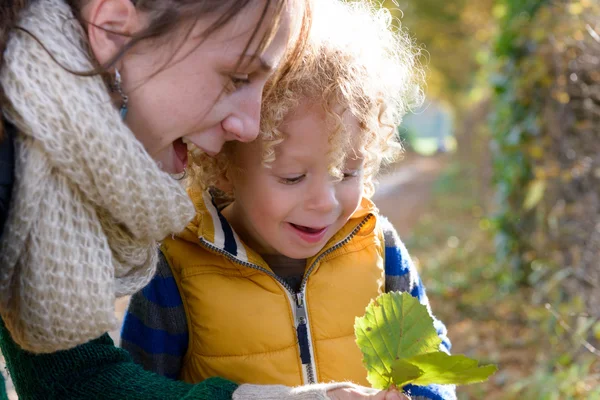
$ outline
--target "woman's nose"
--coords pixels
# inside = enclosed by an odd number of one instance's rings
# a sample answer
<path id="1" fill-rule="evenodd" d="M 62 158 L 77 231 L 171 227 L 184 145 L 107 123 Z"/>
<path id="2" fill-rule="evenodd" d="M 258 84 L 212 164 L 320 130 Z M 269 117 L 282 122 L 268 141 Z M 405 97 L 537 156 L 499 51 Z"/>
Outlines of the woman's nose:
<path id="1" fill-rule="evenodd" d="M 257 99 L 253 99 L 245 102 L 233 113 L 223 121 L 222 126 L 226 133 L 225 140 L 236 140 L 242 142 L 250 142 L 257 138 L 260 128 L 260 121 L 261 99 L 260 97 Z"/>

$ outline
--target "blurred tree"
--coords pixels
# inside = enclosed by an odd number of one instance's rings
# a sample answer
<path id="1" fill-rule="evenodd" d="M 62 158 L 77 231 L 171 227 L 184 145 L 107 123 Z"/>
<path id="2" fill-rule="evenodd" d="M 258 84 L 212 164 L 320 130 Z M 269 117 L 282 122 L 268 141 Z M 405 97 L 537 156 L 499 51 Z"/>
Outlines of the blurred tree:
<path id="1" fill-rule="evenodd" d="M 596 0 L 500 0 L 499 26 L 500 30 L 495 51 L 495 73 L 492 78 L 495 90 L 492 116 L 494 176 L 498 208 L 497 254 L 499 260 L 510 263 L 515 279 L 534 288 L 532 299 L 535 304 L 546 304 L 551 313 L 548 317 L 548 347 L 553 349 L 553 355 L 540 356 L 541 366 L 531 379 L 521 385 L 519 391 L 525 399 L 534 395 L 546 398 L 583 399 L 595 398 L 591 393 L 599 385 L 600 299 L 600 75 L 600 3 Z M 571 384 L 558 384 L 570 378 Z"/>
<path id="2" fill-rule="evenodd" d="M 590 292 L 599 292 L 600 278 L 597 265 L 600 257 L 600 185 L 600 137 L 598 128 L 600 121 L 600 75 L 597 70 L 600 59 L 600 4 L 589 0 L 575 0 L 556 2 L 541 0 L 516 1 L 506 0 L 505 13 L 501 21 L 503 29 L 496 46 L 497 73 L 494 77 L 495 97 L 493 120 L 495 171 L 496 186 L 500 204 L 498 246 L 500 258 L 509 259 L 524 283 L 530 283 L 545 275 L 560 272 L 564 277 L 564 283 L 575 280 L 581 283 L 571 293 L 576 296 L 590 291 L 586 298 L 591 310 L 600 316 L 600 301 Z"/>
<path id="3" fill-rule="evenodd" d="M 457 100 L 462 100 L 473 88 L 476 83 L 476 78 L 481 68 L 490 58 L 492 40 L 495 33 L 495 24 L 492 16 L 494 0 L 482 0 L 478 1 L 462 0 L 450 1 L 428 0 L 384 0 L 383 5 L 388 8 L 415 37 L 418 44 L 422 44 L 428 54 L 428 94 L 432 97 L 456 105 Z"/>

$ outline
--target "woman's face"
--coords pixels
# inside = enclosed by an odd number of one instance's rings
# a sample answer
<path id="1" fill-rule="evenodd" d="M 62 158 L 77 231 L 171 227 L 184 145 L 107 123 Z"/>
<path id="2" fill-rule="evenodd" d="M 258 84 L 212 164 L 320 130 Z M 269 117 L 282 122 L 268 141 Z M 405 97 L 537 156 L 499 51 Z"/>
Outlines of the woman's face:
<path id="1" fill-rule="evenodd" d="M 129 96 L 127 117 L 125 121 L 150 154 L 167 173 L 181 173 L 187 164 L 187 150 L 185 142 L 191 143 L 209 155 L 217 154 L 225 142 L 230 140 L 251 141 L 258 136 L 261 98 L 263 87 L 282 58 L 288 43 L 292 16 L 289 11 L 284 11 L 279 29 L 267 48 L 258 55 L 259 40 L 263 37 L 273 16 L 271 10 L 247 51 L 244 50 L 264 8 L 264 0 L 255 0 L 225 25 L 202 42 L 201 35 L 220 15 L 214 15 L 201 19 L 193 27 L 190 35 L 184 35 L 188 30 L 178 35 L 174 34 L 157 43 L 143 41 L 128 52 L 117 66 L 122 77 L 124 93 Z M 242 65 L 235 70 L 241 56 Z M 140 24 L 144 23 L 143 16 L 138 18 Z"/>

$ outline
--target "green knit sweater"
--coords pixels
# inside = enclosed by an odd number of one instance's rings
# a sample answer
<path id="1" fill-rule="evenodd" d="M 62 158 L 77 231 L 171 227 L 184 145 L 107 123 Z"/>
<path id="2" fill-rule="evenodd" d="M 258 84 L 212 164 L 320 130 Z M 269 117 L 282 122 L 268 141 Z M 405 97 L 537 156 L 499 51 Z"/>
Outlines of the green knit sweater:
<path id="1" fill-rule="evenodd" d="M 8 400 L 8 397 L 6 389 L 5 381 L 3 377 L 4 376 L 0 376 L 0 400 Z"/>
<path id="2" fill-rule="evenodd" d="M 70 350 L 47 354 L 32 354 L 21 349 L 12 339 L 4 324 L 0 322 L 0 346 L 6 360 L 7 366 L 20 400 L 39 399 L 49 400 L 54 399 L 117 400 L 153 400 L 186 399 L 227 400 L 232 398 L 232 393 L 238 387 L 235 383 L 219 378 L 212 378 L 196 385 L 172 380 L 144 370 L 141 366 L 134 363 L 127 352 L 116 347 L 108 334 Z"/>

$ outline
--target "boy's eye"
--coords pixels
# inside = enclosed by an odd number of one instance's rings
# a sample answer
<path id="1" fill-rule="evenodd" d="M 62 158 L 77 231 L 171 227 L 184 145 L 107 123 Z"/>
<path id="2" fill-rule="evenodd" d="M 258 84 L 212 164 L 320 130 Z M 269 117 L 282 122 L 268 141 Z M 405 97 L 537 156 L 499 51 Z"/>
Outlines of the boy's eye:
<path id="1" fill-rule="evenodd" d="M 359 170 L 354 170 L 352 171 L 345 171 L 343 175 L 343 180 L 345 180 L 357 177 L 359 176 L 360 172 Z"/>
<path id="2" fill-rule="evenodd" d="M 303 179 L 305 175 L 298 175 L 300 176 L 285 178 L 280 178 L 280 182 L 284 184 L 291 185 L 298 183 Z"/>

